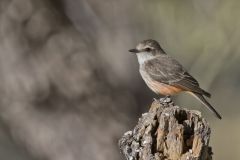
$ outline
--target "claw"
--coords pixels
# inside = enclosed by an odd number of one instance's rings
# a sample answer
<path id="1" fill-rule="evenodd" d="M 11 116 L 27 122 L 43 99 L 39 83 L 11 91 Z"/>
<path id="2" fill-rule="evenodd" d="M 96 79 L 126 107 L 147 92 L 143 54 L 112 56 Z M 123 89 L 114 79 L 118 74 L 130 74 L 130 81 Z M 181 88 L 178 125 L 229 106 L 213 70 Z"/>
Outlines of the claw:
<path id="1" fill-rule="evenodd" d="M 161 101 L 165 103 L 170 103 L 171 101 L 171 96 L 169 95 L 165 96 L 164 98 L 160 98 L 159 101 Z"/>

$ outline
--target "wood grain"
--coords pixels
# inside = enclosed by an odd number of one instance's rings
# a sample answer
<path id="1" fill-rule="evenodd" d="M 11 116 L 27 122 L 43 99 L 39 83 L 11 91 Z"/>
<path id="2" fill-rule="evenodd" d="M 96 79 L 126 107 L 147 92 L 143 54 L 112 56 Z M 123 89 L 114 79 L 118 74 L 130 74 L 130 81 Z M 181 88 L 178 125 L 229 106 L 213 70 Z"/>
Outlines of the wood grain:
<path id="1" fill-rule="evenodd" d="M 174 105 L 170 98 L 165 99 L 155 100 L 152 104 L 149 112 L 143 114 L 135 128 L 131 131 L 126 132 L 123 136 L 119 141 L 120 150 L 123 154 L 127 160 L 212 160 L 212 151 L 210 146 L 209 148 L 209 143 L 210 135 L 211 131 L 209 125 L 205 119 L 201 117 L 201 113 L 197 111 L 185 109 L 178 106 Z"/>

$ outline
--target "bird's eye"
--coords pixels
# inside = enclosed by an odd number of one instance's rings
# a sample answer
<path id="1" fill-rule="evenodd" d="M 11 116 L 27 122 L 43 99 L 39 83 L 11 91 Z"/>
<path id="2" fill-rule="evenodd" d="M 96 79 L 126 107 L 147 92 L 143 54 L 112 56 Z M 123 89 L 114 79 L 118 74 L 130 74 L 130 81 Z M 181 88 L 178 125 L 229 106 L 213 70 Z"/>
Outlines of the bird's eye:
<path id="1" fill-rule="evenodd" d="M 150 52 L 152 49 L 148 47 L 149 48 L 145 48 L 145 51 Z"/>

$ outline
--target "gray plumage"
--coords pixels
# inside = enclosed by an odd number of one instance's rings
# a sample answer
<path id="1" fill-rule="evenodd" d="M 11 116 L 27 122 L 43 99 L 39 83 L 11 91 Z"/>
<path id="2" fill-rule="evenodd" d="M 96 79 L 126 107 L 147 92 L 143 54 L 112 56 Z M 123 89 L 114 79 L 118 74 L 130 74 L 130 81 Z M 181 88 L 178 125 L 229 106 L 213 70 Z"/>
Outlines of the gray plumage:
<path id="1" fill-rule="evenodd" d="M 200 88 L 199 84 L 195 78 L 191 76 L 181 64 L 176 60 L 170 56 L 166 54 L 166 53 L 161 47 L 157 41 L 149 39 L 150 40 L 145 40 L 138 44 L 136 48 L 128 51 L 138 54 L 137 56 L 140 68 L 139 69 L 142 77 L 148 86 L 153 91 L 158 94 L 161 93 L 161 89 L 168 90 L 163 93 L 177 93 L 181 91 L 186 91 L 190 93 L 195 97 L 202 103 L 220 119 L 222 119 L 220 115 L 207 101 L 204 96 L 211 98 L 211 94 Z"/>
<path id="2" fill-rule="evenodd" d="M 149 60 L 144 63 L 142 68 L 146 71 L 153 80 L 166 84 L 180 87 L 186 90 L 187 91 L 193 91 L 191 92 L 202 94 L 208 97 L 212 96 L 210 94 L 199 87 L 199 84 L 196 79 L 191 76 L 183 67 L 180 63 L 171 57 L 165 54 L 161 54 L 163 55 L 159 55 L 153 59 Z"/>

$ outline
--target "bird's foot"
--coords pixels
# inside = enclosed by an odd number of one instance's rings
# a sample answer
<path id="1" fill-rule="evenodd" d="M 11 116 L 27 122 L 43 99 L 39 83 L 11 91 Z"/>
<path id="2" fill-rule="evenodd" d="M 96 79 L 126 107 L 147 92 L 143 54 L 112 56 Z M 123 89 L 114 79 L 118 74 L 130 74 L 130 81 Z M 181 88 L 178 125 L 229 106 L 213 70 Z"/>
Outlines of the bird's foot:
<path id="1" fill-rule="evenodd" d="M 164 103 L 168 103 L 172 102 L 171 97 L 172 96 L 168 95 L 163 98 L 160 98 L 159 101 Z"/>
<path id="2" fill-rule="evenodd" d="M 154 102 L 152 103 L 156 103 L 161 105 L 160 106 L 164 107 L 164 108 L 172 106 L 174 106 L 174 102 L 172 101 L 171 96 L 167 95 L 169 96 L 162 97 L 164 98 L 158 98 L 160 99 L 153 98 Z"/>

